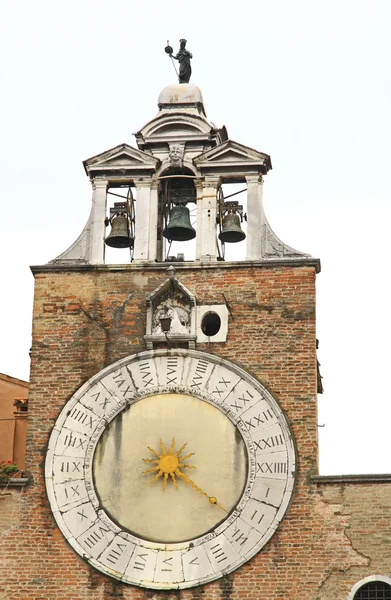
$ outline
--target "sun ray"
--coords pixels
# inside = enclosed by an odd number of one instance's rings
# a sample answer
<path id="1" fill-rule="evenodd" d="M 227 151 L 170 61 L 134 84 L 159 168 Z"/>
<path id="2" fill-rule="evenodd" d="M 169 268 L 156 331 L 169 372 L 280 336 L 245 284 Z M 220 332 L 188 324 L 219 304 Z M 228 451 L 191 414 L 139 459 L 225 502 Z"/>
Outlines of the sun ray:
<path id="1" fill-rule="evenodd" d="M 143 458 L 142 460 L 145 462 L 149 463 L 153 463 L 158 464 L 159 462 L 159 460 L 153 459 L 147 459 Z"/>
<path id="2" fill-rule="evenodd" d="M 162 450 L 162 452 L 164 456 L 167 455 L 167 451 L 164 445 L 162 440 L 160 438 L 160 443 Z"/>
<path id="3" fill-rule="evenodd" d="M 163 487 L 163 491 L 165 491 L 166 486 L 168 478 L 168 473 L 164 473 Z"/>
<path id="4" fill-rule="evenodd" d="M 141 473 L 146 474 L 151 473 L 157 470 L 161 470 L 160 469 L 159 465 L 158 465 L 154 467 L 146 470 Z"/>
<path id="5" fill-rule="evenodd" d="M 151 485 L 157 481 L 157 479 L 159 479 L 163 474 L 163 472 L 162 471 L 158 471 L 160 472 L 150 481 L 149 485 Z"/>
<path id="6" fill-rule="evenodd" d="M 191 465 L 180 463 L 180 467 L 182 468 L 195 469 L 196 467 Z"/>
<path id="7" fill-rule="evenodd" d="M 183 444 L 177 452 L 178 453 L 176 453 L 178 457 L 185 448 L 187 446 L 187 442 Z"/>
<path id="8" fill-rule="evenodd" d="M 157 451 L 152 448 L 149 445 L 148 448 L 157 458 L 160 458 L 160 456 L 157 452 Z"/>
<path id="9" fill-rule="evenodd" d="M 174 473 L 171 473 L 169 474 L 173 481 L 174 486 L 177 490 L 178 488 L 178 487 L 175 475 Z"/>
<path id="10" fill-rule="evenodd" d="M 175 443 L 175 437 L 173 437 L 172 440 L 168 453 L 171 455 L 174 453 Z"/>
<path id="11" fill-rule="evenodd" d="M 179 458 L 180 462 L 182 462 L 182 461 L 187 459 L 196 454 L 193 452 L 191 453 L 190 453 L 182 457 Z M 176 453 L 177 455 L 179 454 L 177 453 Z"/>

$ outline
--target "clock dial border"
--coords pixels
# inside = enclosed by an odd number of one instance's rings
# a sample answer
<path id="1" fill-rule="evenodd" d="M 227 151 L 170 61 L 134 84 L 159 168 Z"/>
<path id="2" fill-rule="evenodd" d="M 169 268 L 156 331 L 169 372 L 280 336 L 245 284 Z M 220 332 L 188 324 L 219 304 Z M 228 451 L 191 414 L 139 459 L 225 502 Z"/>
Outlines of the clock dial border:
<path id="1" fill-rule="evenodd" d="M 259 552 L 276 530 L 289 505 L 294 487 L 296 458 L 293 439 L 285 416 L 278 403 L 263 385 L 242 369 L 219 357 L 194 350 L 171 349 L 148 351 L 124 358 L 103 369 L 84 384 L 66 404 L 57 419 L 49 440 L 45 469 L 47 494 L 55 520 L 67 541 L 82 558 L 100 571 L 125 583 L 153 589 L 183 589 L 207 583 L 235 570 Z M 118 527 L 100 506 L 93 482 L 92 465 L 96 445 L 108 424 L 127 406 L 148 396 L 176 392 L 187 394 L 214 405 L 224 413 L 239 430 L 246 446 L 248 461 L 247 481 L 242 495 L 233 511 L 209 533 L 186 542 L 165 544 L 143 540 Z"/>

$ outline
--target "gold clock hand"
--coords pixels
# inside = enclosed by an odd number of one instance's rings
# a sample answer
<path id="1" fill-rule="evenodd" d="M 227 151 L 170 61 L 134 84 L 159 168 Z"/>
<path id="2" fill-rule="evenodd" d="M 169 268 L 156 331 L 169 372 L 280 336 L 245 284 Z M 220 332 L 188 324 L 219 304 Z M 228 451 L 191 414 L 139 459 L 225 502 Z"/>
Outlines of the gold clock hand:
<path id="1" fill-rule="evenodd" d="M 195 469 L 196 467 L 183 462 L 195 454 L 191 453 L 181 456 L 181 455 L 188 443 L 184 444 L 175 452 L 175 438 L 172 439 L 168 452 L 161 438 L 160 443 L 162 454 L 160 454 L 153 448 L 148 445 L 148 449 L 158 458 L 154 459 L 143 458 L 143 462 L 156 465 L 142 472 L 145 474 L 154 474 L 154 478 L 150 481 L 150 485 L 155 483 L 159 478 L 163 476 L 163 482 L 162 489 L 165 491 L 169 476 L 172 479 L 174 486 L 178 489 L 176 477 L 181 478 L 195 490 L 208 499 L 210 503 L 217 506 L 225 512 L 228 512 L 223 506 L 218 503 L 215 497 L 210 497 L 185 474 L 180 469 L 186 468 L 189 469 Z"/>
<path id="2" fill-rule="evenodd" d="M 188 484 L 195 490 L 197 491 L 205 497 L 208 498 L 209 502 L 217 506 L 225 512 L 227 512 L 225 508 L 218 503 L 216 498 L 214 497 L 209 497 L 207 493 L 206 493 L 189 478 L 186 474 L 182 473 L 181 473 L 178 468 L 175 472 L 176 476 L 182 479 Z"/>

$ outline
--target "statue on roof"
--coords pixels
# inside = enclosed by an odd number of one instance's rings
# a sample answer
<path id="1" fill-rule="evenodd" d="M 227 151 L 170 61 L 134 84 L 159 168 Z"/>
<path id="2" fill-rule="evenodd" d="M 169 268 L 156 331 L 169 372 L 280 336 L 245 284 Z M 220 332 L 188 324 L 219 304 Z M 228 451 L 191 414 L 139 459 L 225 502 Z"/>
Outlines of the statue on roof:
<path id="1" fill-rule="evenodd" d="M 177 54 L 174 57 L 172 47 L 168 45 L 166 46 L 165 50 L 172 60 L 174 59 L 178 60 L 179 64 L 179 75 L 177 72 L 179 83 L 189 83 L 191 75 L 191 63 L 192 55 L 186 48 L 187 39 L 180 39 L 180 48 Z"/>

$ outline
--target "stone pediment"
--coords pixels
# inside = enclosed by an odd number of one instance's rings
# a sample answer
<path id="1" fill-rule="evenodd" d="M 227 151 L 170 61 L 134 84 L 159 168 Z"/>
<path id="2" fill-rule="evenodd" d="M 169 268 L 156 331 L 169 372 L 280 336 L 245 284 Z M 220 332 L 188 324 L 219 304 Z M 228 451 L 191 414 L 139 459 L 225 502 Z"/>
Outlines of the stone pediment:
<path id="1" fill-rule="evenodd" d="M 92 175 L 98 172 L 104 172 L 130 170 L 140 170 L 155 171 L 159 165 L 160 161 L 152 155 L 132 147 L 127 144 L 123 144 L 90 158 L 83 162 L 86 171 L 88 175 Z"/>
<path id="2" fill-rule="evenodd" d="M 220 169 L 226 167 L 229 169 L 236 166 L 241 170 L 250 170 L 266 174 L 268 170 L 272 168 L 270 156 L 238 143 L 232 140 L 227 141 L 207 151 L 193 159 L 195 165 L 199 170 L 208 169 L 206 170 Z"/>
<path id="3" fill-rule="evenodd" d="M 189 140 L 209 140 L 214 128 L 212 124 L 207 121 L 205 117 L 198 115 L 176 112 L 172 113 L 164 113 L 160 114 L 145 125 L 140 131 L 135 134 L 138 146 L 141 147 L 146 143 L 150 144 L 163 141 L 171 141 L 177 138 L 185 138 Z"/>

